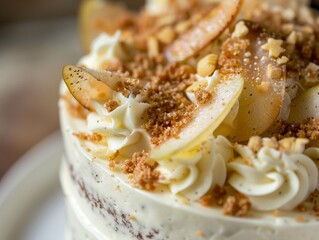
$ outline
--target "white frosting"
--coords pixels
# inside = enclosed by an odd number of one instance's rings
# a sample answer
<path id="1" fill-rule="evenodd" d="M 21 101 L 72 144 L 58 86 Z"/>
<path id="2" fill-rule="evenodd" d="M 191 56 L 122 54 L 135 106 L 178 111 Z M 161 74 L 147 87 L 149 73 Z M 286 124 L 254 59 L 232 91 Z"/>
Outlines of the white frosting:
<path id="1" fill-rule="evenodd" d="M 96 102 L 94 103 L 96 111 L 89 114 L 87 118 L 88 130 L 102 134 L 106 139 L 108 147 L 113 153 L 117 151 L 124 157 L 131 157 L 133 153 L 142 151 L 143 150 L 148 151 L 150 148 L 150 138 L 146 131 L 140 127 L 143 121 L 143 115 L 145 111 L 150 105 L 141 102 L 141 98 L 139 95 L 135 98 L 131 96 L 127 98 L 120 93 L 114 93 L 113 101 L 114 99 L 120 104 L 116 109 L 110 112 L 100 104 Z"/>
<path id="2" fill-rule="evenodd" d="M 232 147 L 229 141 L 225 138 L 219 135 L 217 138 L 209 140 L 202 144 L 191 149 L 185 150 L 176 154 L 169 159 L 158 160 L 160 166 L 156 169 L 161 173 L 161 183 L 168 184 L 171 192 L 175 194 L 180 193 L 182 194 L 191 200 L 196 200 L 205 194 L 208 190 L 216 185 L 223 186 L 226 179 L 226 162 L 233 158 L 232 153 Z"/>
<path id="3" fill-rule="evenodd" d="M 79 62 L 79 63 L 84 65 L 89 68 L 94 69 L 101 69 L 101 63 L 102 65 L 105 61 L 112 60 L 116 60 L 120 58 L 122 54 L 122 51 L 119 43 L 120 43 L 121 32 L 117 31 L 113 36 L 111 36 L 105 33 L 100 34 L 92 43 L 90 53 L 82 58 Z"/>
<path id="4" fill-rule="evenodd" d="M 291 210 L 303 202 L 316 187 L 318 179 L 318 170 L 313 160 L 304 153 L 305 146 L 305 142 L 301 143 L 300 142 L 292 147 L 290 151 L 280 151 L 270 147 L 264 146 L 255 155 L 247 146 L 237 145 L 235 148 L 239 156 L 227 165 L 232 172 L 228 180 L 229 184 L 241 193 L 249 197 L 254 209 L 261 210 L 274 210 L 278 209 L 285 210 Z"/>

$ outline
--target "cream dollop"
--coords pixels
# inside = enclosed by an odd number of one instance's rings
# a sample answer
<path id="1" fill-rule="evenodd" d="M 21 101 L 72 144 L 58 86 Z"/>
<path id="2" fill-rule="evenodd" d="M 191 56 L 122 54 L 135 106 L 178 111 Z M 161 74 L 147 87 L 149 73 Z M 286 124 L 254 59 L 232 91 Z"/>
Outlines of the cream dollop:
<path id="1" fill-rule="evenodd" d="M 112 36 L 105 33 L 100 34 L 96 39 L 92 42 L 91 51 L 88 55 L 84 56 L 79 62 L 79 63 L 84 65 L 89 68 L 94 69 L 101 69 L 103 68 L 103 64 L 107 61 L 112 60 L 116 61 L 116 60 L 121 58 L 122 52 L 121 46 L 120 45 L 120 41 L 121 33 L 122 32 L 118 31 Z"/>
<path id="2" fill-rule="evenodd" d="M 233 152 L 231 144 L 225 137 L 219 136 L 214 139 L 208 140 L 200 145 L 190 149 L 182 151 L 167 159 L 158 160 L 159 165 L 157 169 L 160 172 L 161 176 L 160 182 L 168 185 L 173 194 L 177 194 L 179 193 L 191 200 L 196 200 L 205 194 L 208 190 L 216 185 L 223 186 L 225 182 L 227 173 L 226 166 L 226 162 L 233 158 Z"/>
<path id="3" fill-rule="evenodd" d="M 116 152 L 125 157 L 131 157 L 135 152 L 139 152 L 143 150 L 148 151 L 150 148 L 150 138 L 147 132 L 143 129 L 141 127 L 143 120 L 143 115 L 145 111 L 149 106 L 148 104 L 142 102 L 142 96 L 132 97 L 133 96 L 125 97 L 120 93 L 114 92 L 113 100 L 118 102 L 119 106 L 117 108 L 110 112 L 100 104 L 96 102 L 94 103 L 96 112 L 90 113 L 87 118 L 88 128 L 90 131 L 99 133 L 105 136 L 109 151 Z"/>
<path id="4" fill-rule="evenodd" d="M 313 160 L 305 154 L 305 144 L 308 142 L 304 139 L 295 139 L 289 138 L 278 142 L 279 146 L 288 148 L 282 149 L 272 146 L 270 139 L 264 138 L 263 145 L 256 154 L 247 146 L 236 144 L 235 149 L 239 156 L 227 164 L 230 172 L 228 183 L 238 191 L 243 194 L 249 197 L 254 209 L 266 211 L 279 209 L 284 210 L 291 210 L 303 202 L 316 188 L 318 180 L 318 170 Z"/>

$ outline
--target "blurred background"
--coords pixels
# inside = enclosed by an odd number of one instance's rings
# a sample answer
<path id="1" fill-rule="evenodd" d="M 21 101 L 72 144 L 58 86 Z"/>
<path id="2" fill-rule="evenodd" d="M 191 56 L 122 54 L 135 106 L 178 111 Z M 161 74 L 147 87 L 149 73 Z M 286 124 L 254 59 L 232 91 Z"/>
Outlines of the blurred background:
<path id="1" fill-rule="evenodd" d="M 1 2 L 0 13 L 0 178 L 16 160 L 32 146 L 53 132 L 59 130 L 58 107 L 57 109 L 59 83 L 61 78 L 61 70 L 64 64 L 76 64 L 77 60 L 83 55 L 79 39 L 77 18 L 80 0 L 57 0 L 53 1 L 39 0 L 13 0 Z M 144 0 L 128 0 L 123 2 L 131 9 L 136 9 L 143 4 Z M 318 1 L 313 1 L 313 6 L 318 7 Z"/>

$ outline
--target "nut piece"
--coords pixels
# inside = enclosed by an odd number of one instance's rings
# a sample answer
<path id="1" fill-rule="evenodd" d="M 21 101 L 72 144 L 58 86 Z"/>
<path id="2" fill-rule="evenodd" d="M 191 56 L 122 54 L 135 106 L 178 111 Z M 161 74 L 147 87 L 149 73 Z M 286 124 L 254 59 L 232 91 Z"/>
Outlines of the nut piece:
<path id="1" fill-rule="evenodd" d="M 160 42 L 164 44 L 169 44 L 174 41 L 175 37 L 176 39 L 176 34 L 173 28 L 169 26 L 162 28 L 157 34 L 157 37 Z"/>
<path id="2" fill-rule="evenodd" d="M 270 83 L 268 82 L 263 81 L 262 83 L 261 81 L 261 84 L 256 86 L 258 92 L 263 93 L 264 93 L 268 92 L 270 85 Z"/>
<path id="3" fill-rule="evenodd" d="M 254 152 L 258 152 L 262 147 L 262 140 L 260 136 L 253 136 L 251 137 L 250 138 L 248 143 L 248 147 Z"/>
<path id="4" fill-rule="evenodd" d="M 281 65 L 287 63 L 289 60 L 290 59 L 285 56 L 280 57 L 282 58 L 278 58 L 276 62 L 277 62 L 277 64 Z"/>
<path id="5" fill-rule="evenodd" d="M 280 79 L 281 75 L 282 77 L 282 72 L 281 68 L 275 67 L 274 65 L 270 64 L 269 64 L 267 68 L 267 76 L 272 79 Z"/>
<path id="6" fill-rule="evenodd" d="M 288 36 L 286 40 L 287 43 L 293 45 L 295 45 L 297 41 L 297 35 L 295 31 L 292 31 Z"/>
<path id="7" fill-rule="evenodd" d="M 279 57 L 279 55 L 285 51 L 285 49 L 281 47 L 283 43 L 283 40 L 277 40 L 272 38 L 268 38 L 268 39 L 267 43 L 261 46 L 262 49 L 269 52 L 269 56 L 271 57 L 275 57 L 275 58 Z"/>
<path id="8" fill-rule="evenodd" d="M 187 20 L 185 21 L 180 22 L 176 25 L 175 30 L 176 32 L 180 34 L 185 32 L 187 30 L 192 26 L 192 24 L 190 20 Z"/>
<path id="9" fill-rule="evenodd" d="M 234 32 L 232 34 L 232 38 L 241 38 L 247 35 L 249 31 L 249 30 L 243 21 L 240 21 L 240 22 L 236 24 Z"/>
<path id="10" fill-rule="evenodd" d="M 147 42 L 148 56 L 151 57 L 157 57 L 159 54 L 159 45 L 158 40 L 154 37 L 150 36 L 152 37 L 149 37 Z"/>
<path id="11" fill-rule="evenodd" d="M 200 76 L 204 77 L 209 76 L 213 74 L 216 68 L 217 63 L 218 59 L 218 56 L 215 54 L 208 54 L 199 61 L 197 65 L 197 72 Z"/>

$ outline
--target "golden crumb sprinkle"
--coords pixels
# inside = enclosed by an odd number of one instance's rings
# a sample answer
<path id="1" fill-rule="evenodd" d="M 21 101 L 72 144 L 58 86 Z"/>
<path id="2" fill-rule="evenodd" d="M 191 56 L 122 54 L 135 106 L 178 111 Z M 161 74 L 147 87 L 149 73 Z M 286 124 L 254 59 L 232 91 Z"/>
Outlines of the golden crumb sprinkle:
<path id="1" fill-rule="evenodd" d="M 114 100 L 111 100 L 107 101 L 104 105 L 104 107 L 109 111 L 107 112 L 111 112 L 116 109 L 119 105 L 120 104 L 116 101 Z"/>
<path id="2" fill-rule="evenodd" d="M 247 198 L 243 197 L 242 197 L 231 196 L 227 197 L 225 202 L 223 206 L 223 212 L 225 215 L 241 217 L 247 216 L 251 208 L 251 204 Z"/>
<path id="3" fill-rule="evenodd" d="M 277 123 L 279 127 L 279 128 L 278 132 L 273 134 L 273 135 L 279 139 L 287 138 L 289 137 L 302 138 L 306 138 L 310 140 L 311 141 L 317 141 L 319 138 L 319 120 L 317 119 L 310 119 L 306 120 L 302 123 L 290 123 L 286 121 L 280 119 Z"/>
<path id="4" fill-rule="evenodd" d="M 250 138 L 248 143 L 248 147 L 254 152 L 258 152 L 262 147 L 262 140 L 260 136 L 253 136 L 251 137 Z"/>
<path id="5" fill-rule="evenodd" d="M 101 134 L 97 133 L 93 132 L 95 133 L 85 133 L 82 132 L 78 133 L 73 133 L 74 136 L 82 140 L 89 141 L 94 142 L 92 143 L 97 143 L 101 141 L 103 138 L 103 136 Z"/>
<path id="6" fill-rule="evenodd" d="M 138 152 L 133 154 L 132 159 L 128 160 L 125 160 L 124 165 L 122 170 L 124 174 L 129 174 L 130 177 L 133 182 L 136 186 L 141 188 L 147 190 L 151 191 L 155 189 L 157 181 L 159 178 L 159 172 L 154 169 L 157 167 L 158 163 L 149 159 L 149 153 L 142 151 L 144 152 Z"/>
<path id="7" fill-rule="evenodd" d="M 205 90 L 200 90 L 196 92 L 195 93 L 196 102 L 201 105 L 207 104 L 207 103 L 211 102 L 212 98 L 212 94 L 209 92 Z"/>
<path id="8" fill-rule="evenodd" d="M 269 52 L 269 56 L 272 57 L 277 58 L 286 50 L 282 47 L 283 41 L 284 40 L 277 40 L 272 38 L 268 38 L 267 43 L 261 46 L 262 49 Z"/>
<path id="9" fill-rule="evenodd" d="M 205 235 L 203 231 L 198 230 L 197 232 L 196 230 L 196 235 L 197 237 L 201 237 L 201 238 L 205 237 Z"/>
<path id="10" fill-rule="evenodd" d="M 297 216 L 299 217 L 296 217 L 296 222 L 301 223 L 306 221 L 307 220 L 303 217 L 301 216 Z"/>

